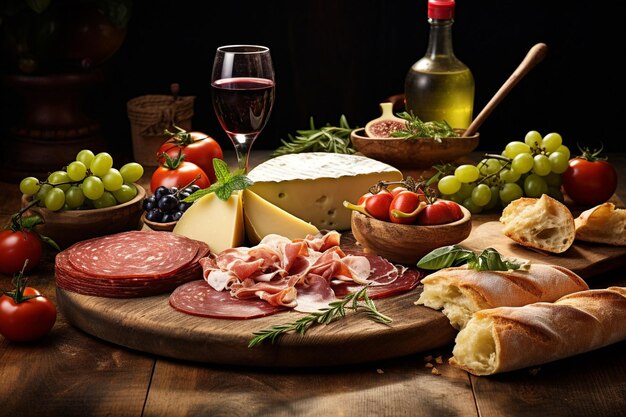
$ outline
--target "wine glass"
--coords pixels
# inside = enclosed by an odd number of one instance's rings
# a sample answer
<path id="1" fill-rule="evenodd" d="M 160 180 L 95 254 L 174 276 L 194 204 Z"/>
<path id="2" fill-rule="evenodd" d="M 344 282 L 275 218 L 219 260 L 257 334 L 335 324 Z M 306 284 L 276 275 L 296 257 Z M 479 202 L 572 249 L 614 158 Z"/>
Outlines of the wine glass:
<path id="1" fill-rule="evenodd" d="M 236 153 L 238 167 L 248 173 L 248 159 L 251 147 L 266 123 L 272 110 L 275 94 L 274 72 L 269 49 L 265 46 L 247 45 L 230 45 L 217 48 L 212 71 L 211 85 L 213 106 L 218 119 L 222 127 L 233 143 Z"/>

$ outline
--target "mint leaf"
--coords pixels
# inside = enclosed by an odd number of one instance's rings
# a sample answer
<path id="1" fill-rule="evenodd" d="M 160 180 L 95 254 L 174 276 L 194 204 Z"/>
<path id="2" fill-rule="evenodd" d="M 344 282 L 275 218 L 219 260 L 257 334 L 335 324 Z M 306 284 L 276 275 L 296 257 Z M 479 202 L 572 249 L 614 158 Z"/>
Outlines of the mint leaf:
<path id="1" fill-rule="evenodd" d="M 184 202 L 193 202 L 206 195 L 214 192 L 219 199 L 226 201 L 234 191 L 246 189 L 253 184 L 253 181 L 248 178 L 242 169 L 237 169 L 234 173 L 230 173 L 228 166 L 223 160 L 214 157 L 213 164 L 217 181 L 208 188 L 206 189 L 199 190 L 182 200 Z"/>

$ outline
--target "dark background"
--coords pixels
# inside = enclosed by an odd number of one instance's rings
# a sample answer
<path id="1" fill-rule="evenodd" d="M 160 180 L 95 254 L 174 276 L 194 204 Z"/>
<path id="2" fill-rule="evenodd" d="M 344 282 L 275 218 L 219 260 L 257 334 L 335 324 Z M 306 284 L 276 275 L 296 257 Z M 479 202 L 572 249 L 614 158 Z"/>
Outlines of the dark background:
<path id="1" fill-rule="evenodd" d="M 196 96 L 193 128 L 214 136 L 226 150 L 233 147 L 219 126 L 210 101 L 210 74 L 215 50 L 219 45 L 245 43 L 266 45 L 271 48 L 276 74 L 276 100 L 270 120 L 254 147 L 273 150 L 288 134 L 307 127 L 311 115 L 318 124 L 337 124 L 343 113 L 352 127 L 362 126 L 379 115 L 379 103 L 391 95 L 403 92 L 404 78 L 409 67 L 424 54 L 429 36 L 425 0 L 374 0 L 219 2 L 157 0 L 134 2 L 126 39 L 121 48 L 104 66 L 106 81 L 96 96 L 98 118 L 103 121 L 107 146 L 117 153 L 132 154 L 130 125 L 126 112 L 126 102 L 133 97 L 149 94 L 168 94 L 171 82 L 181 83 L 181 95 Z M 626 151 L 622 130 L 624 105 L 624 2 L 603 3 L 599 7 L 588 1 L 502 0 L 492 1 L 458 0 L 452 38 L 456 54 L 472 71 L 476 82 L 475 117 L 535 44 L 543 41 L 549 48 L 547 57 L 520 82 L 480 128 L 481 137 L 480 150 L 501 150 L 508 141 L 521 140 L 530 129 L 545 134 L 554 131 L 561 133 L 566 144 L 575 150 L 577 143 L 595 147 L 601 141 L 607 151 Z"/>

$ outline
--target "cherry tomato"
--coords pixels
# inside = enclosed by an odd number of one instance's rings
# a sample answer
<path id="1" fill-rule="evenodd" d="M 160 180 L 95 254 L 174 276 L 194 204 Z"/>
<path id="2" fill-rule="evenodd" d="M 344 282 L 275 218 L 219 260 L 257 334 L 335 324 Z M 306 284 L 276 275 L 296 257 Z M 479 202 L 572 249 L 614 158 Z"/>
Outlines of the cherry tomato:
<path id="1" fill-rule="evenodd" d="M 426 206 L 417 216 L 417 224 L 424 225 L 430 225 L 447 224 L 459 220 L 463 217 L 463 213 L 457 203 L 451 201 L 441 200 L 436 200 L 435 202 Z"/>
<path id="2" fill-rule="evenodd" d="M 393 195 L 389 192 L 385 190 L 367 197 L 364 202 L 365 206 L 365 210 L 373 217 L 379 220 L 390 221 L 389 216 L 389 207 L 393 199 Z"/>
<path id="3" fill-rule="evenodd" d="M 614 167 L 610 163 L 605 160 L 595 159 L 584 154 L 580 157 L 572 158 L 567 169 L 562 175 L 562 185 L 565 192 L 574 202 L 578 204 L 591 206 L 600 204 L 609 200 L 616 190 L 617 186 L 617 173 Z"/>
<path id="4" fill-rule="evenodd" d="M 47 334 L 52 328 L 56 320 L 57 313 L 56 308 L 52 302 L 44 296 L 40 296 L 16 303 L 14 299 L 6 295 L 0 296 L 0 332 L 7 340 L 19 342 L 36 340 Z M 31 287 L 24 288 L 24 296 L 41 295 L 39 291 Z"/>
<path id="5" fill-rule="evenodd" d="M 223 159 L 223 152 L 218 142 L 208 135 L 202 132 L 195 131 L 191 132 L 187 132 L 183 131 L 177 133 L 161 145 L 156 158 L 161 165 L 165 162 L 164 153 L 166 153 L 172 158 L 176 158 L 179 152 L 185 156 L 185 161 L 194 163 L 200 167 L 207 175 L 211 183 L 215 182 L 216 178 L 213 166 L 213 158 Z"/>
<path id="6" fill-rule="evenodd" d="M 400 193 L 404 191 L 408 191 L 407 187 L 399 186 L 395 188 L 394 188 L 390 191 L 394 196 L 394 197 Z"/>
<path id="7" fill-rule="evenodd" d="M 412 191 L 405 190 L 398 192 L 394 197 L 389 208 L 389 217 L 391 222 L 402 224 L 414 224 L 418 214 L 408 215 L 416 211 L 421 202 L 426 202 L 425 196 L 421 193 L 412 192 Z"/>
<path id="8" fill-rule="evenodd" d="M 7 229 L 0 232 L 0 273 L 11 275 L 22 270 L 25 260 L 28 259 L 28 263 L 25 272 L 32 270 L 40 261 L 43 249 L 41 240 L 36 232 L 26 229 L 14 231 Z"/>
<path id="9" fill-rule="evenodd" d="M 191 162 L 183 161 L 175 168 L 171 168 L 162 165 L 157 168 L 153 174 L 151 180 L 151 190 L 153 194 L 158 186 L 164 186 L 168 188 L 175 187 L 181 188 L 190 183 L 196 176 L 200 175 L 200 178 L 194 183 L 203 189 L 209 187 L 211 184 L 205 172 L 198 166 Z"/>

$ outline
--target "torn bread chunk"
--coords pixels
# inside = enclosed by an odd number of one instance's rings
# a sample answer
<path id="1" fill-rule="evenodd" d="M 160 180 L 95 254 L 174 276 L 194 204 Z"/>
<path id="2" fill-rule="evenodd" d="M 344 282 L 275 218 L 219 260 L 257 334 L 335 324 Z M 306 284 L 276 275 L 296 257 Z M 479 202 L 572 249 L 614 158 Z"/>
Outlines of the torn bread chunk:
<path id="1" fill-rule="evenodd" d="M 502 230 L 505 235 L 522 245 L 554 253 L 563 253 L 573 244 L 575 236 L 575 228 L 574 219 L 568 208 L 564 204 L 544 194 L 539 198 L 520 198 L 510 203 L 503 211 L 500 221 L 504 226 Z"/>
<path id="2" fill-rule="evenodd" d="M 626 244 L 626 209 L 622 209 L 616 208 L 614 203 L 606 202 L 583 212 L 575 220 L 576 239 L 589 242 L 601 243 L 620 246 Z"/>
<path id="3" fill-rule="evenodd" d="M 527 270 L 492 271 L 477 271 L 469 268 L 465 265 L 460 267 L 444 268 L 422 279 L 423 290 L 416 304 L 425 306 L 442 311 L 448 318 L 455 329 L 462 329 L 476 311 L 503 306 L 520 306 L 542 301 L 554 301 L 567 294 L 585 290 L 589 288 L 583 279 L 569 269 L 557 265 L 531 264 Z"/>

